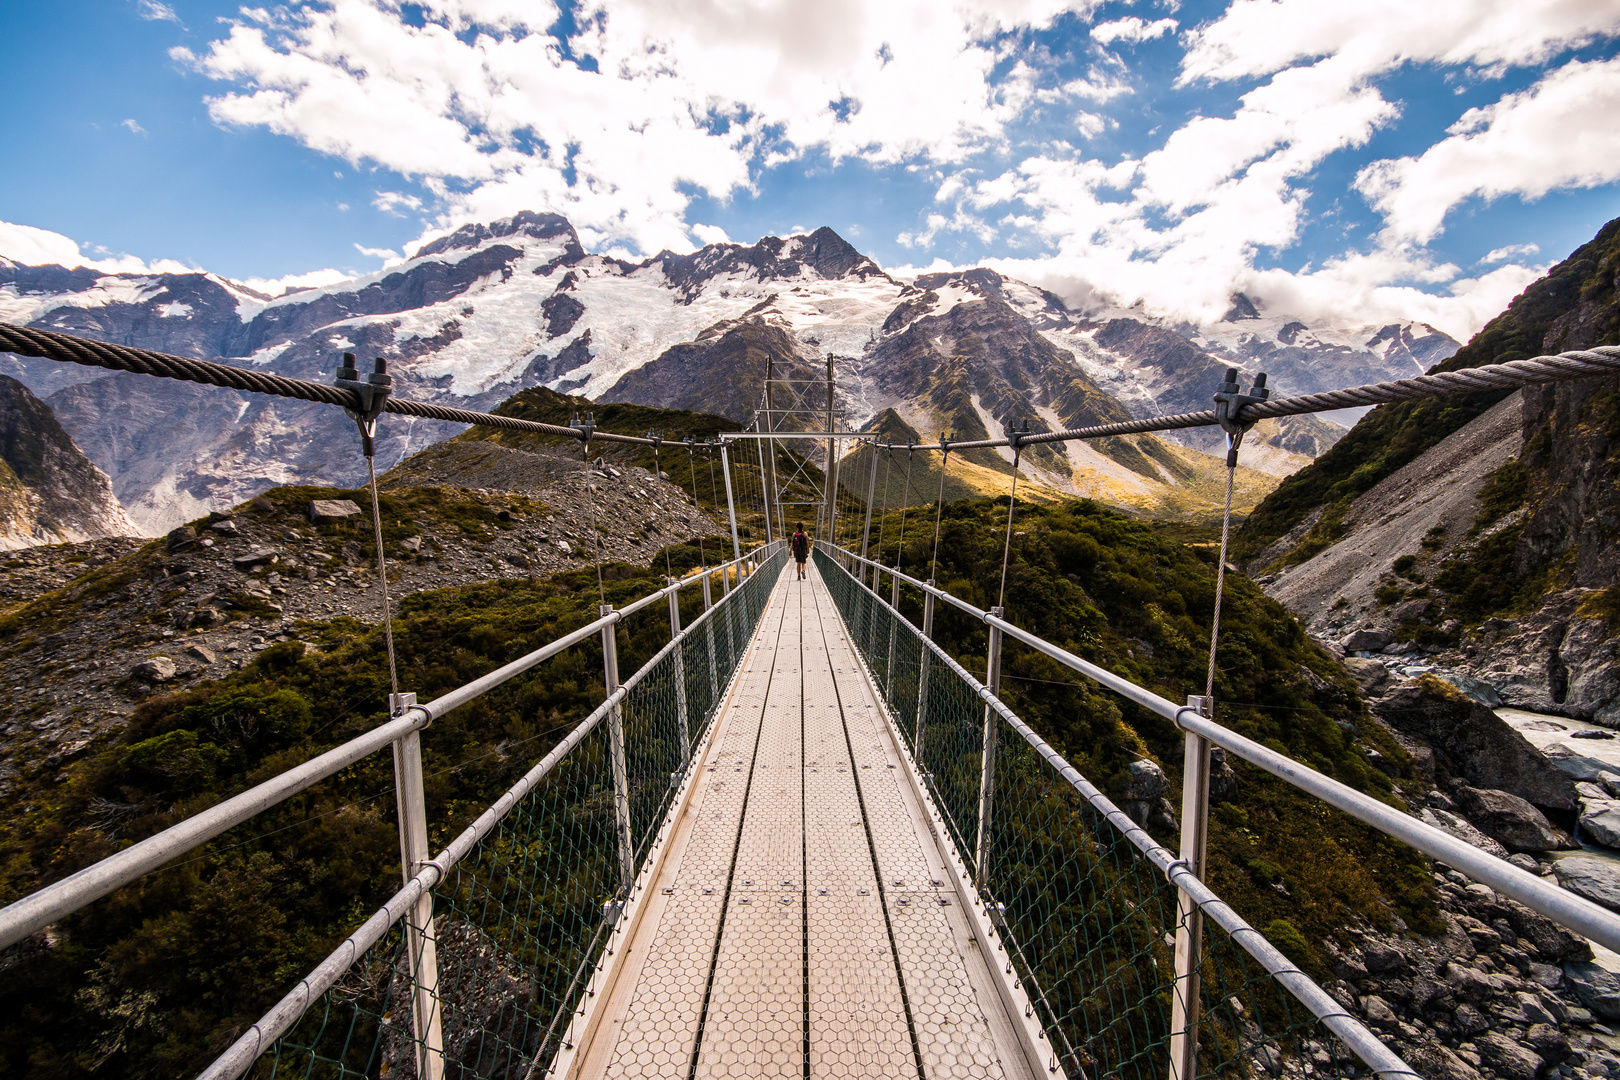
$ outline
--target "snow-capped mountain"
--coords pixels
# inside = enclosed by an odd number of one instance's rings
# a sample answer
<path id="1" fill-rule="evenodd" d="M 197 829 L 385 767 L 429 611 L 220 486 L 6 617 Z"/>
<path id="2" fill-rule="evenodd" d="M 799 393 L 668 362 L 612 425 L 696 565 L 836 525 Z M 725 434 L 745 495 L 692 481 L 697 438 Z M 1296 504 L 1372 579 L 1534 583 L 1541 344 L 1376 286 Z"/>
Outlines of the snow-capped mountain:
<path id="1" fill-rule="evenodd" d="M 388 358 L 399 396 L 486 409 L 535 384 L 588 397 L 700 409 L 747 420 L 760 400 L 765 356 L 836 359 L 843 424 L 866 425 L 891 407 L 921 438 L 995 431 L 1018 421 L 1065 425 L 1205 407 L 1225 364 L 1270 371 L 1281 392 L 1316 390 L 1415 372 L 1457 345 L 1425 327 L 1390 327 L 1362 336 L 1262 315 L 1244 300 L 1216 327 L 1169 326 L 1128 311 L 1073 311 L 1052 295 L 984 269 L 900 281 L 888 275 L 831 230 L 632 261 L 585 253 L 568 221 L 556 215 L 526 212 L 497 222 L 468 226 L 424 246 L 403 264 L 332 286 L 270 297 L 208 273 L 135 275 L 0 262 L 0 319 L 315 380 L 328 379 L 343 351 Z M 351 425 L 331 408 L 7 356 L 0 367 L 46 398 L 69 433 L 110 476 L 133 520 L 154 532 L 277 483 L 353 483 L 364 471 Z M 1068 490 L 1150 505 L 1208 463 L 1188 453 L 1186 467 L 1166 468 L 1159 440 L 1146 437 L 1076 460 L 1043 462 L 1049 483 Z M 1332 425 L 1257 433 L 1256 464 L 1276 474 L 1293 470 L 1333 439 Z M 457 430 L 452 425 L 390 417 L 384 422 L 378 462 L 386 465 Z M 1123 472 L 1136 494 L 1088 475 Z"/>

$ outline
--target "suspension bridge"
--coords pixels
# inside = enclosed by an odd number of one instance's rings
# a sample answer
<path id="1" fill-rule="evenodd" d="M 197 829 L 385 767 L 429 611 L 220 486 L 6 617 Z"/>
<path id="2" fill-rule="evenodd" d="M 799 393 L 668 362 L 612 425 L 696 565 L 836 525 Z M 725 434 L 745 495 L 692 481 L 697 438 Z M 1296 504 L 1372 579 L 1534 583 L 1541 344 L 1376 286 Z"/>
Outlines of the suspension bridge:
<path id="1" fill-rule="evenodd" d="M 1127 1077 L 1420 1075 L 1205 885 L 1210 748 L 1218 747 L 1606 947 L 1620 952 L 1620 917 L 1221 726 L 1208 693 L 1174 703 L 922 580 L 866 556 L 871 500 L 860 547 L 821 542 L 803 578 L 788 569 L 781 492 L 762 453 L 757 507 L 765 539 L 743 551 L 732 461 L 720 446 L 734 557 L 681 578 L 431 702 L 393 688 L 386 721 L 370 731 L 0 910 L 3 950 L 375 752 L 393 751 L 403 886 L 200 1074 L 204 1076 L 572 1077 L 679 1076 Z M 1176 725 L 1186 748 L 1178 851 L 1162 846 L 1014 714 L 999 697 L 1001 643 L 1010 638 Z M 515 679 L 544 678 L 546 660 L 600 641 L 604 700 L 442 851 L 430 852 L 419 734 L 436 719 Z M 358 420 L 366 448 L 384 411 L 575 437 L 659 445 L 662 439 L 551 425 L 397 400 L 382 366 L 366 380 L 348 363 L 333 387 L 0 324 L 0 350 L 339 404 Z M 1248 425 L 1263 417 L 1620 373 L 1620 349 L 1597 349 L 1276 402 L 1229 379 L 1211 412 L 909 450 L 936 452 L 1005 444 L 1017 456 L 1030 443 L 1219 424 L 1228 431 L 1232 469 Z M 932 639 L 933 614 L 944 603 L 987 626 L 987 675 L 978 680 Z M 822 526 L 837 537 L 837 458 L 828 371 L 827 431 L 782 431 L 770 396 L 761 441 L 828 440 Z M 627 620 L 668 617 L 669 641 L 639 670 L 620 678 L 617 639 Z M 701 590 L 702 614 L 682 625 L 683 591 Z M 920 626 L 900 615 L 902 590 L 921 601 Z"/>

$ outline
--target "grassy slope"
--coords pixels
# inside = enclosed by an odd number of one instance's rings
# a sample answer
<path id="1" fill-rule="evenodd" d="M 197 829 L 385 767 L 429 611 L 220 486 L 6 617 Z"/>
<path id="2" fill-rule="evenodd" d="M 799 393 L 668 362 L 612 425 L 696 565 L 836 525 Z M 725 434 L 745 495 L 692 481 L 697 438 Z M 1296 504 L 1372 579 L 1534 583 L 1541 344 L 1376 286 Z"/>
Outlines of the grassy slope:
<path id="1" fill-rule="evenodd" d="M 1202 530 L 1183 525 L 1178 531 L 1201 546 L 1187 547 L 1156 528 L 1093 502 L 1081 501 L 1054 507 L 1018 506 L 1006 594 L 1010 620 L 1176 701 L 1203 691 L 1214 590 L 1214 553 Z M 1343 930 L 1349 911 L 1387 927 L 1397 915 L 1415 929 L 1437 930 L 1424 864 L 1411 852 L 1241 763 L 1239 795 L 1215 809 L 1210 841 L 1212 885 L 1257 926 L 1286 918 L 1312 943 Z M 1215 692 L 1223 722 L 1360 790 L 1390 799 L 1391 779 L 1370 764 L 1364 747 L 1400 764 L 1408 758 L 1364 712 L 1357 688 L 1336 662 L 1311 643 L 1296 620 L 1245 578 L 1228 576 Z M 1099 690 L 1040 654 L 1010 644 L 1004 663 L 1004 698 L 1086 775 L 1110 792 L 1117 792 L 1131 760 L 1153 756 L 1174 779 L 1180 773 L 1180 735 L 1168 722 Z M 936 575 L 942 587 L 984 608 L 996 602 L 1006 510 L 1005 498 L 947 505 Z M 945 607 L 935 609 L 938 639 L 971 669 L 984 673 L 985 628 Z M 926 576 L 934 525 L 927 514 L 908 517 L 903 570 Z M 887 521 L 887 562 L 895 560 L 898 514 Z M 915 621 L 921 614 L 914 597 L 902 606 Z"/>
<path id="2" fill-rule="evenodd" d="M 1320 508 L 1324 517 L 1301 544 L 1300 555 L 1312 554 L 1336 540 L 1334 520 L 1352 500 L 1500 401 L 1510 391 L 1491 391 L 1476 394 L 1381 406 L 1363 418 L 1351 432 L 1310 465 L 1284 480 L 1245 522 L 1236 539 L 1235 557 L 1253 558 Z M 1595 284 L 1602 284 L 1599 268 L 1620 250 L 1620 222 L 1618 218 L 1520 295 L 1454 356 L 1433 370 L 1449 371 L 1539 356 L 1552 323 L 1579 304 Z"/>

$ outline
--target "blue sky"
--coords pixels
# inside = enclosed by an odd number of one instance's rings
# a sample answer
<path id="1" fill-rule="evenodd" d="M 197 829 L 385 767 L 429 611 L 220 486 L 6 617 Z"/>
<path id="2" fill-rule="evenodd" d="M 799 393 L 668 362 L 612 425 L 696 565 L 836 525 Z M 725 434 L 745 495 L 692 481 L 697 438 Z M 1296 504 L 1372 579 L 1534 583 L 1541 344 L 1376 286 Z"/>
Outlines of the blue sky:
<path id="1" fill-rule="evenodd" d="M 986 264 L 1057 290 L 1074 304 L 1139 303 L 1153 311 L 1209 318 L 1235 288 L 1307 317 L 1345 321 L 1421 317 L 1460 335 L 1474 330 L 1538 273 L 1620 213 L 1620 0 L 1185 0 L 824 0 L 571 0 L 559 9 L 533 0 L 352 0 L 260 7 L 187 0 L 60 0 L 0 5 L 0 44 L 17 94 L 0 125 L 28 162 L 0 173 L 0 220 L 73 238 L 86 259 L 172 260 L 247 281 L 320 271 L 370 272 L 444 229 L 533 207 L 568 214 L 591 249 L 631 255 L 830 225 L 888 268 Z M 15 230 L 0 233 L 0 255 L 21 256 Z"/>

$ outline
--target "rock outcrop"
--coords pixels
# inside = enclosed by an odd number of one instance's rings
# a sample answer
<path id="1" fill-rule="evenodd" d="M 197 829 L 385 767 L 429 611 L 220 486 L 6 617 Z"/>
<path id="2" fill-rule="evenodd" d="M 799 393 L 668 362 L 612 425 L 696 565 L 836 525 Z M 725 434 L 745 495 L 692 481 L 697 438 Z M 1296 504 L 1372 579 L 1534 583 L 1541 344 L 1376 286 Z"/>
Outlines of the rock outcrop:
<path id="1" fill-rule="evenodd" d="M 98 538 L 141 535 L 114 495 L 108 477 L 92 463 L 65 432 L 50 408 L 17 380 L 0 375 L 0 551 L 46 544 L 75 543 Z"/>
<path id="2" fill-rule="evenodd" d="M 1448 776 L 1465 779 L 1472 787 L 1503 791 L 1546 810 L 1569 813 L 1579 806 L 1571 777 L 1554 766 L 1531 743 L 1488 708 L 1431 676 L 1405 682 L 1369 703 L 1374 713 L 1398 732 L 1425 741 Z"/>

